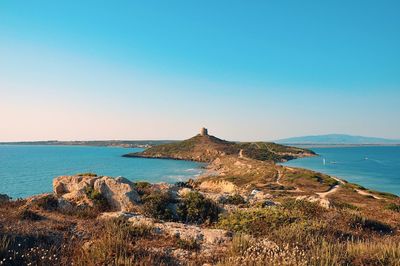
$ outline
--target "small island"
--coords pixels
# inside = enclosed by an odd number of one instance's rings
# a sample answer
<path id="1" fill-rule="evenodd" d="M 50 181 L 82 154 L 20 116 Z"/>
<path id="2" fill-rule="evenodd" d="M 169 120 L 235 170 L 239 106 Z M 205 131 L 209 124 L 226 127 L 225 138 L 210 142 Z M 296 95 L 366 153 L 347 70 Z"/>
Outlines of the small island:
<path id="1" fill-rule="evenodd" d="M 265 142 L 231 142 L 210 135 L 204 127 L 198 135 L 183 141 L 152 146 L 142 152 L 123 155 L 129 158 L 151 158 L 195 161 L 205 163 L 205 172 L 197 178 L 175 184 L 138 182 L 132 182 L 122 177 L 115 178 L 88 173 L 58 177 L 53 180 L 53 193 L 34 196 L 26 199 L 12 200 L 4 194 L 0 198 L 0 255 L 6 265 L 19 265 L 31 263 L 35 265 L 141 265 L 398 265 L 400 254 L 399 239 L 400 201 L 397 196 L 387 193 L 373 191 L 338 178 L 308 170 L 283 166 L 278 163 L 302 157 L 318 156 L 310 150 Z"/>

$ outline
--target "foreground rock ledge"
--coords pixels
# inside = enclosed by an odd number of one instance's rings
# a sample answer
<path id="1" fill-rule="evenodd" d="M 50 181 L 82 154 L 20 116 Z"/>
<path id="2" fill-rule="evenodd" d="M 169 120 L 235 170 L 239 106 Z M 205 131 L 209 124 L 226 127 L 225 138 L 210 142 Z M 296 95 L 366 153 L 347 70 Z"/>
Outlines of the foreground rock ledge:
<path id="1" fill-rule="evenodd" d="M 125 178 L 121 177 L 114 178 L 105 176 L 101 177 L 94 175 L 79 175 L 75 176 L 61 176 L 53 180 L 53 189 L 56 196 L 61 197 L 69 201 L 73 201 L 79 205 L 92 205 L 92 201 L 88 197 L 88 191 L 97 191 L 106 199 L 112 210 L 117 211 L 126 211 L 128 212 L 134 210 L 136 204 L 140 202 L 140 198 L 133 183 Z"/>

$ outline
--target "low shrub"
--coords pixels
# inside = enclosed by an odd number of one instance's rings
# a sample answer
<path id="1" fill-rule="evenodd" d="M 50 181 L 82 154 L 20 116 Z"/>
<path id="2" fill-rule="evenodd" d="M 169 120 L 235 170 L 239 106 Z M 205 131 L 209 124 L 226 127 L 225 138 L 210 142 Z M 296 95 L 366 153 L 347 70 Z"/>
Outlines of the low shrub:
<path id="1" fill-rule="evenodd" d="M 21 220 L 38 221 L 43 219 L 44 218 L 33 211 L 25 208 L 18 212 L 18 218 Z"/>
<path id="2" fill-rule="evenodd" d="M 293 212 L 299 212 L 304 218 L 308 218 L 308 219 L 320 217 L 322 214 L 326 212 L 326 210 L 317 203 L 304 200 L 286 199 L 288 200 L 284 200 L 282 204 L 282 208 L 289 210 Z"/>
<path id="3" fill-rule="evenodd" d="M 228 195 L 228 196 L 221 199 L 220 202 L 220 203 L 225 204 L 239 205 L 247 203 L 246 202 L 245 200 L 241 195 L 237 194 L 233 194 L 235 195 Z"/>
<path id="4" fill-rule="evenodd" d="M 151 184 L 149 182 L 141 181 L 139 182 L 134 183 L 136 190 L 140 196 L 142 196 L 147 195 L 151 193 Z"/>
<path id="5" fill-rule="evenodd" d="M 236 232 L 250 234 L 256 236 L 260 236 L 269 234 L 273 230 L 285 225 L 290 224 L 294 222 L 300 218 L 295 216 L 291 212 L 282 208 L 274 207 L 269 208 L 264 208 L 244 210 L 239 210 L 222 216 L 219 220 L 217 227 L 224 229 L 230 230 Z"/>
<path id="6" fill-rule="evenodd" d="M 382 234 L 389 234 L 393 233 L 393 230 L 390 225 L 388 225 L 380 221 L 366 218 L 355 214 L 351 216 L 349 223 L 350 228 L 355 229 L 376 232 Z"/>
<path id="7" fill-rule="evenodd" d="M 390 210 L 396 212 L 400 212 L 400 205 L 393 203 L 391 203 L 387 205 L 386 204 L 385 209 Z"/>
<path id="8" fill-rule="evenodd" d="M 102 212 L 102 211 L 106 211 L 110 209 L 110 206 L 107 200 L 99 191 L 95 190 L 91 187 L 87 187 L 85 191 L 86 194 L 89 199 L 92 200 L 93 204 L 94 204 L 94 208 Z"/>
<path id="9" fill-rule="evenodd" d="M 331 201 L 332 206 L 338 209 L 344 210 L 342 209 L 355 210 L 359 210 L 360 208 L 349 203 L 335 200 L 336 201 Z"/>
<path id="10" fill-rule="evenodd" d="M 182 200 L 179 204 L 177 209 L 177 213 L 181 221 L 191 223 L 200 224 L 206 222 L 211 223 L 217 221 L 219 216 L 220 210 L 217 204 L 213 201 L 204 197 L 201 193 L 194 191 L 196 192 L 190 192 L 182 198 Z"/>
<path id="11" fill-rule="evenodd" d="M 169 193 L 165 192 L 154 191 L 150 194 L 143 197 L 142 199 L 143 203 L 144 201 L 143 210 L 145 214 L 154 218 L 162 220 L 173 220 L 177 218 L 174 212 L 173 204 L 176 203 Z"/>
<path id="12" fill-rule="evenodd" d="M 40 198 L 36 201 L 36 205 L 41 208 L 45 210 L 53 211 L 57 209 L 58 207 L 58 200 L 52 195 L 47 195 L 45 196 Z"/>
<path id="13" fill-rule="evenodd" d="M 175 185 L 180 188 L 186 188 L 193 189 L 193 187 L 190 183 L 190 181 L 184 182 L 178 181 L 180 182 L 176 182 Z"/>
<path id="14" fill-rule="evenodd" d="M 123 219 L 114 219 L 107 222 L 106 223 L 103 230 L 97 239 L 94 239 L 89 248 L 79 248 L 72 257 L 74 261 L 74 265 L 157 265 L 174 265 L 173 260 L 170 256 L 159 251 L 155 252 L 148 248 L 136 243 L 137 237 L 150 236 L 149 234 L 148 228 L 136 227 L 132 226 L 129 222 Z"/>
<path id="15" fill-rule="evenodd" d="M 176 245 L 180 248 L 186 250 L 194 251 L 198 251 L 200 249 L 200 245 L 194 238 L 188 239 L 182 239 L 178 237 L 177 239 L 176 237 Z"/>
<path id="16" fill-rule="evenodd" d="M 77 176 L 84 176 L 97 177 L 98 175 L 94 173 L 88 172 L 84 173 L 78 173 Z"/>

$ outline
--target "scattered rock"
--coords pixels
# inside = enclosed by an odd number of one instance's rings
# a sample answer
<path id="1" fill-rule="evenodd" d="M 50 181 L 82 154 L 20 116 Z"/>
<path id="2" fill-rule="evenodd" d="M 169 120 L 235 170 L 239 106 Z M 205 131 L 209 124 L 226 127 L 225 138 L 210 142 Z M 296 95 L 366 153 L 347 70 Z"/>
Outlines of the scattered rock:
<path id="1" fill-rule="evenodd" d="M 268 200 L 274 197 L 271 194 L 265 193 L 262 191 L 256 189 L 252 191 L 249 197 L 249 202 L 252 204 L 263 202 L 265 202 L 270 201 Z"/>
<path id="2" fill-rule="evenodd" d="M 192 189 L 188 188 L 182 188 L 178 190 L 177 195 L 180 197 L 184 197 L 189 194 L 189 193 L 193 191 Z"/>
<path id="3" fill-rule="evenodd" d="M 265 207 L 270 207 L 275 206 L 278 204 L 275 202 L 270 200 L 266 200 L 264 204 Z"/>
<path id="4" fill-rule="evenodd" d="M 226 243 L 231 240 L 232 236 L 228 231 L 219 229 L 211 229 L 201 228 L 198 226 L 172 222 L 168 222 L 164 223 L 155 223 L 154 226 L 157 227 L 160 232 L 163 232 L 175 237 L 178 237 L 185 240 L 194 240 L 199 243 L 216 244 L 221 244 Z"/>

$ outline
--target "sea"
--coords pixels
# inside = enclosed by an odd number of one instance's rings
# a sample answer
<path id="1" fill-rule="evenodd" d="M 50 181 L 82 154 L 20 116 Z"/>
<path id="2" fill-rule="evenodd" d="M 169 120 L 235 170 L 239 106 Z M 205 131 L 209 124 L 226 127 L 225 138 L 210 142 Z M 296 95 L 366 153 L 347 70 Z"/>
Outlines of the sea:
<path id="1" fill-rule="evenodd" d="M 143 149 L 112 147 L 72 146 L 26 145 L 0 145 L 0 194 L 6 194 L 14 198 L 22 198 L 41 193 L 51 192 L 53 179 L 58 176 L 89 172 L 115 177 L 122 176 L 134 181 L 162 182 L 173 183 L 194 178 L 204 172 L 204 164 L 187 161 L 137 158 L 126 158 L 121 156 L 126 153 L 142 151 Z M 362 146 L 358 147 L 310 148 L 319 156 L 293 160 L 283 164 L 289 166 L 306 168 L 335 176 L 371 189 L 400 195 L 400 146 Z"/>
<path id="2" fill-rule="evenodd" d="M 37 194 L 44 193 L 52 191 L 52 180 L 57 176 L 91 172 L 100 175 L 104 175 L 116 177 L 121 176 L 133 181 L 146 181 L 155 183 L 160 182 L 174 183 L 180 181 L 184 181 L 199 175 L 204 171 L 203 164 L 194 162 L 186 161 L 154 159 L 136 158 L 126 158 L 121 156 L 128 153 L 141 151 L 144 149 L 113 147 L 71 146 L 27 145 L 0 145 L 0 194 L 6 194 L 10 196 L 14 199 L 23 198 Z"/>
<path id="3" fill-rule="evenodd" d="M 319 155 L 318 156 L 298 159 L 287 162 L 282 165 L 305 168 L 341 178 L 350 182 L 359 184 L 369 189 L 392 193 L 400 196 L 400 146 L 354 146 L 352 147 L 338 147 L 316 148 L 310 148 Z"/>

